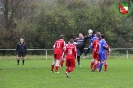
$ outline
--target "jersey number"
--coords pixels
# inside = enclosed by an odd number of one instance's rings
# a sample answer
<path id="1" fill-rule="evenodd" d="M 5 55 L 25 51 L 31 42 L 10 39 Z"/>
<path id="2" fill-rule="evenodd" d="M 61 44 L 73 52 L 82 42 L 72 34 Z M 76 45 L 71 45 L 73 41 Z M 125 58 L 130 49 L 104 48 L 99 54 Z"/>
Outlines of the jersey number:
<path id="1" fill-rule="evenodd" d="M 60 48 L 60 43 L 57 43 L 57 48 Z"/>

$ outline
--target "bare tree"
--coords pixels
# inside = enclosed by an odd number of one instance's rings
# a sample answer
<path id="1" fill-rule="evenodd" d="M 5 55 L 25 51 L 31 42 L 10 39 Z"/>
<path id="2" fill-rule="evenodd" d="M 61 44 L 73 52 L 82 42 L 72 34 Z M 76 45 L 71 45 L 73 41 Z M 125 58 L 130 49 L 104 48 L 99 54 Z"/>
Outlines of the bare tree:
<path id="1" fill-rule="evenodd" d="M 4 26 L 6 30 L 14 29 L 16 26 L 16 24 L 14 22 L 14 18 L 19 18 L 20 19 L 27 15 L 31 10 L 33 8 L 31 6 L 34 4 L 31 4 L 35 2 L 32 0 L 1 0 L 1 2 L 3 5 L 3 9 L 2 9 L 4 14 L 3 15 L 4 22 Z"/>

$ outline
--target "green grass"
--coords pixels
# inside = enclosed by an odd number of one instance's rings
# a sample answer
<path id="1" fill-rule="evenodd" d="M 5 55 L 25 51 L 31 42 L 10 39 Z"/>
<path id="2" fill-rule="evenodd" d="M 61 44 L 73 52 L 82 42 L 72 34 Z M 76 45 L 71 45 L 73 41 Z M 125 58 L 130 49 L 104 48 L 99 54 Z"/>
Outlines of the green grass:
<path id="1" fill-rule="evenodd" d="M 99 73 L 97 72 L 91 72 L 89 68 L 91 59 L 81 59 L 81 61 L 82 67 L 76 67 L 74 71 L 71 73 L 70 74 L 70 78 L 66 78 L 65 71 L 65 66 L 63 69 L 59 69 L 60 74 L 51 73 L 50 71 L 50 67 L 52 60 L 53 59 L 49 59 L 47 60 L 43 59 L 42 60 L 43 56 L 37 56 L 31 57 L 33 56 L 27 56 L 27 58 L 36 58 L 38 59 L 29 60 L 31 59 L 26 60 L 25 65 L 22 65 L 21 61 L 19 66 L 17 65 L 16 64 L 15 56 L 6 57 L 8 56 L 6 56 L 2 57 L 1 55 L 0 60 L 0 88 L 132 88 L 133 76 L 133 59 L 108 59 L 108 61 L 109 67 L 107 72 L 103 72 L 105 71 Z"/>

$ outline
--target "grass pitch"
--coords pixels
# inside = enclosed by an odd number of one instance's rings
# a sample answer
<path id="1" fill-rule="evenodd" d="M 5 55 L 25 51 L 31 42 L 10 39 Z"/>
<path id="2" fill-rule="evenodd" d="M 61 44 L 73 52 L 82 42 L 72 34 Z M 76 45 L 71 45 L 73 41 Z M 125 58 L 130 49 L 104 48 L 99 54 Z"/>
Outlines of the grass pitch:
<path id="1" fill-rule="evenodd" d="M 40 58 L 40 59 L 27 60 L 25 61 L 25 65 L 22 65 L 22 61 L 20 61 L 20 65 L 17 65 L 16 61 L 13 56 L 12 57 L 8 57 L 6 60 L 7 57 L 0 57 L 0 88 L 132 88 L 133 76 L 133 59 L 129 58 L 131 59 L 108 59 L 108 66 L 109 64 L 108 71 L 106 72 L 91 72 L 89 68 L 91 59 L 81 59 L 81 61 L 82 67 L 78 67 L 78 65 L 72 73 L 70 73 L 70 78 L 66 78 L 65 71 L 65 65 L 63 69 L 59 69 L 59 74 L 50 72 L 50 67 L 52 62 L 52 58 L 47 59 L 49 60 L 42 59 L 42 57 L 40 56 L 34 56 L 34 58 Z M 29 58 L 33 56 L 28 57 Z"/>

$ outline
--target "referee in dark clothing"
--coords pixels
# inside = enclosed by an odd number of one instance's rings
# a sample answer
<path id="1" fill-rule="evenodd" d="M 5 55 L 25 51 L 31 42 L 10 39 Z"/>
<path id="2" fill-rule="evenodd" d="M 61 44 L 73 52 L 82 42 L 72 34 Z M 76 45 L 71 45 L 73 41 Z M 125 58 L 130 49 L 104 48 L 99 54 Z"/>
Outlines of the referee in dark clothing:
<path id="1" fill-rule="evenodd" d="M 17 43 L 16 52 L 18 56 L 17 63 L 17 65 L 19 65 L 20 57 L 22 57 L 22 64 L 24 65 L 25 58 L 24 58 L 27 52 L 26 43 L 25 43 L 23 38 L 20 38 L 20 42 Z"/>
<path id="2" fill-rule="evenodd" d="M 81 66 L 80 63 L 80 57 L 83 52 L 86 42 L 86 41 L 89 37 L 88 36 L 84 37 L 82 33 L 79 33 L 79 37 L 75 39 L 77 51 L 77 58 L 78 66 L 82 67 Z"/>

